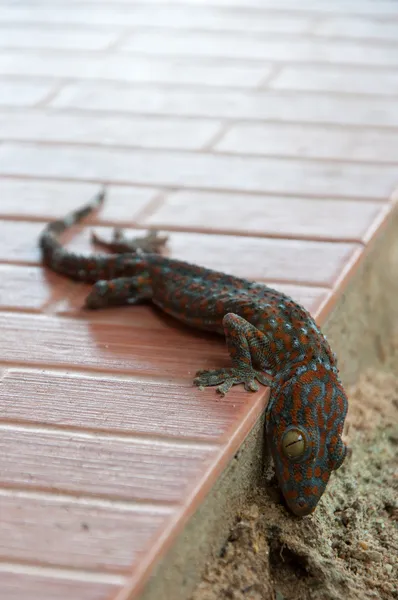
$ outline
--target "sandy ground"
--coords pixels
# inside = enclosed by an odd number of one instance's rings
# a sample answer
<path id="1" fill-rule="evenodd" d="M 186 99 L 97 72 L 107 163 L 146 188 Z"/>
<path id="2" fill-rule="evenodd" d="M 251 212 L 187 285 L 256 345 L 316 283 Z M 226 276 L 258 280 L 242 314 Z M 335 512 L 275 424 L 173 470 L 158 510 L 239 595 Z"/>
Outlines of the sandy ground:
<path id="1" fill-rule="evenodd" d="M 314 515 L 300 519 L 292 516 L 278 501 L 279 493 L 270 466 L 267 472 L 265 489 L 256 490 L 249 502 L 241 511 L 226 543 L 217 559 L 208 565 L 202 581 L 192 596 L 192 600 L 340 600 L 375 599 L 388 600 L 398 598 L 398 336 L 386 354 L 390 359 L 382 368 L 363 373 L 357 385 L 349 390 L 349 411 L 346 423 L 345 439 L 350 447 L 350 452 L 341 468 L 334 474 Z"/>

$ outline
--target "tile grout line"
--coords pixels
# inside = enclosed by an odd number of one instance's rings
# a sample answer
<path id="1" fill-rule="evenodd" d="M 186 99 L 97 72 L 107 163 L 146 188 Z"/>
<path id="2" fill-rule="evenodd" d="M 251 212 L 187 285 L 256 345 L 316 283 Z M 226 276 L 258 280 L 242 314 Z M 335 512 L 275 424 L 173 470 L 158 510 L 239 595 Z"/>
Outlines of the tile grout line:
<path id="1" fill-rule="evenodd" d="M 212 154 L 216 152 L 215 147 L 225 136 L 230 129 L 235 126 L 236 122 L 235 120 L 229 121 L 225 121 L 220 123 L 218 129 L 213 136 L 211 136 L 209 140 L 201 147 L 200 152 Z"/>
<path id="2" fill-rule="evenodd" d="M 235 196 L 264 197 L 273 197 L 293 199 L 326 200 L 341 202 L 373 202 L 379 204 L 389 203 L 390 195 L 376 196 L 370 197 L 357 195 L 353 196 L 342 195 L 338 196 L 319 194 L 298 193 L 271 191 L 259 191 L 253 190 L 247 191 L 234 188 L 228 188 L 216 187 L 218 188 L 180 185 L 177 187 L 171 184 L 167 185 L 159 185 L 147 183 L 118 181 L 105 182 L 110 187 L 119 187 L 123 188 L 130 187 L 140 189 L 158 189 L 168 193 L 191 191 L 201 193 L 230 194 Z M 46 175 L 16 174 L 0 173 L 0 180 L 23 181 L 46 182 L 53 182 L 71 184 L 104 185 L 104 180 L 99 178 L 95 179 L 91 178 L 86 178 Z M 38 221 L 43 222 L 42 218 L 29 217 L 34 222 Z M 0 217 L 7 220 L 7 214 Z M 26 220 L 17 218 L 13 219 L 17 221 Z"/>
<path id="3" fill-rule="evenodd" d="M 136 224 L 137 228 L 152 229 L 152 230 L 156 228 L 149 228 L 145 226 L 143 228 L 140 224 L 140 222 L 143 218 L 147 218 L 149 217 L 163 206 L 167 198 L 174 190 L 163 189 L 161 188 L 145 205 L 145 206 L 138 210 L 134 217 L 133 222 Z M 97 225 L 101 225 L 104 223 L 108 223 L 104 219 Z M 127 222 L 122 223 L 122 227 L 128 227 Z M 110 226 L 106 224 L 105 226 Z"/>
<path id="4" fill-rule="evenodd" d="M 69 438 L 73 434 L 76 438 L 94 441 L 100 439 L 135 445 L 163 448 L 168 449 L 172 448 L 185 449 L 208 450 L 209 452 L 216 451 L 225 441 L 210 440 L 210 438 L 196 437 L 168 434 L 156 434 L 130 430 L 112 429 L 108 429 L 97 427 L 82 427 L 70 425 L 60 425 L 42 421 L 38 422 L 12 418 L 0 417 L 0 431 L 12 431 L 28 433 L 40 433 L 46 435 L 55 435 Z M 3 383 L 7 383 L 8 378 L 7 373 L 2 379 Z M 32 373 L 32 370 L 27 369 L 26 372 Z M 18 369 L 19 373 L 23 372 L 23 369 Z M 66 373 L 59 372 L 61 376 Z"/>
<path id="5" fill-rule="evenodd" d="M 84 48 L 40 47 L 17 47 L 0 45 L 1 50 L 22 55 L 28 51 L 37 55 L 55 55 L 62 56 L 79 55 L 85 58 L 100 58 L 109 57 L 116 58 L 135 57 L 141 60 L 167 62 L 171 59 L 186 62 L 189 66 L 193 61 L 195 66 L 222 66 L 234 64 L 239 67 L 260 64 L 271 69 L 275 65 L 279 67 L 303 67 L 319 68 L 326 67 L 346 69 L 353 69 L 384 72 L 389 71 L 396 72 L 398 68 L 398 58 L 396 63 L 389 64 L 381 61 L 376 63 L 354 62 L 342 62 L 338 60 L 318 60 L 301 58 L 292 62 L 290 57 L 282 58 L 273 56 L 271 52 L 270 56 L 241 56 L 202 54 L 190 54 L 175 52 L 167 54 L 155 54 L 147 51 L 123 49 L 114 54 L 109 53 L 108 48 L 94 49 Z M 317 36 L 312 36 L 313 39 L 326 45 L 331 42 Z M 347 40 L 346 43 L 359 46 L 360 42 Z M 382 46 L 382 48 L 390 49 L 390 45 Z M 342 43 L 339 39 L 336 46 Z M 276 40 L 281 36 L 276 35 Z M 372 46 L 371 42 L 366 46 Z M 391 47 L 395 49 L 396 45 Z"/>
<path id="6" fill-rule="evenodd" d="M 151 512 L 162 515 L 170 515 L 181 506 L 178 500 L 157 500 L 153 498 L 150 499 L 131 496 L 126 500 L 126 495 L 93 493 L 81 488 L 75 490 L 55 486 L 16 484 L 17 483 L 8 484 L 0 481 L 0 498 L 5 495 L 4 492 L 16 497 L 47 500 L 55 502 L 69 502 L 74 505 L 78 500 L 78 505 L 82 505 L 91 507 L 133 511 L 140 512 Z"/>
<path id="7" fill-rule="evenodd" d="M 223 91 L 241 93 L 260 93 L 265 90 L 258 88 L 258 84 L 253 83 L 244 87 L 235 85 L 224 85 L 224 86 L 199 83 L 184 83 L 176 81 L 164 82 L 166 81 L 137 81 L 118 79 L 94 78 L 86 79 L 82 76 L 62 77 L 67 84 L 76 84 L 106 86 L 106 85 L 135 88 L 152 88 L 171 89 L 180 91 L 185 90 L 200 92 L 214 92 L 223 93 Z M 269 88 L 268 92 L 287 94 L 304 94 L 316 96 L 322 95 L 335 96 L 342 98 L 367 99 L 392 101 L 396 100 L 398 96 L 398 92 L 381 93 L 373 92 L 345 92 L 341 90 L 301 88 Z M 6 74 L 0 74 L 0 81 L 44 81 L 53 80 L 57 77 L 55 75 L 13 74 L 10 73 Z M 379 73 L 379 69 L 375 67 L 373 70 Z"/>
<path id="8" fill-rule="evenodd" d="M 284 67 L 280 65 L 274 65 L 272 69 L 270 71 L 265 77 L 261 79 L 256 87 L 256 90 L 260 92 L 260 91 L 270 89 L 270 85 L 275 81 L 282 71 Z"/>
<path id="9" fill-rule="evenodd" d="M 257 4 L 254 5 L 236 4 L 237 9 L 244 9 L 255 16 L 268 16 L 272 18 L 274 16 L 280 17 L 282 16 L 300 18 L 306 17 L 312 15 L 319 16 L 325 16 L 329 18 L 356 17 L 367 19 L 375 18 L 375 11 L 347 11 L 340 8 L 336 10 L 324 10 L 317 8 L 310 7 L 301 9 L 293 8 L 292 6 L 277 8 L 269 4 L 262 7 Z M 196 4 L 187 3 L 183 1 L 174 0 L 166 5 L 170 8 L 187 8 L 195 11 Z M 206 9 L 218 9 L 222 12 L 228 12 L 228 5 L 216 3 L 207 2 L 205 6 Z M 389 18 L 392 14 L 396 16 L 396 12 L 382 10 L 384 11 L 376 13 L 378 18 Z M 142 0 L 135 3 L 135 8 L 148 8 L 147 4 Z M 161 8 L 165 6 L 164 2 L 154 2 L 149 5 L 153 8 Z M 127 3 L 117 1 L 113 3 L 119 8 L 126 9 Z M 99 0 L 95 3 L 101 6 L 110 6 L 106 0 Z M 44 0 L 43 5 L 48 6 L 52 4 L 49 0 Z M 71 2 L 72 6 L 77 7 L 79 2 Z"/>
<path id="10" fill-rule="evenodd" d="M 237 115 L 226 117 L 220 113 L 220 115 L 208 115 L 204 113 L 178 115 L 174 113 L 160 112 L 143 112 L 132 110 L 124 110 L 96 108 L 90 108 L 74 106 L 41 105 L 42 100 L 38 104 L 23 106 L 0 105 L 0 113 L 37 113 L 41 116 L 60 117 L 80 116 L 96 119 L 100 116 L 114 118 L 121 117 L 127 119 L 145 121 L 167 120 L 185 123 L 204 121 L 228 124 L 234 127 L 237 125 L 247 127 L 274 125 L 287 129 L 290 127 L 315 128 L 334 131 L 339 130 L 343 133 L 347 131 L 358 132 L 378 131 L 385 133 L 398 129 L 398 124 L 378 125 L 367 123 L 355 123 L 331 121 L 303 120 L 272 117 L 252 117 Z M 270 92 L 279 94 L 279 90 L 261 88 L 248 95 L 254 97 L 258 91 Z M 18 138 L 13 143 L 30 143 L 29 138 L 25 141 Z M 161 146 L 147 147 L 152 150 L 163 150 Z M 266 92 L 264 96 L 265 100 L 269 96 Z M 180 151 L 186 151 L 183 147 Z M 72 142 L 78 145 L 80 143 Z M 46 143 L 54 143 L 50 141 Z M 61 141 L 57 143 L 65 143 Z"/>
<path id="11" fill-rule="evenodd" d="M 146 513 L 150 512 L 159 515 L 171 516 L 181 505 L 177 502 L 171 502 L 159 501 L 159 503 L 152 501 L 127 500 L 119 498 L 105 497 L 98 495 L 90 495 L 80 490 L 75 493 L 62 490 L 53 491 L 53 488 L 27 488 L 20 486 L 9 486 L 5 487 L 0 487 L 0 503 L 2 498 L 17 498 L 29 500 L 44 501 L 50 501 L 57 504 L 61 504 L 67 502 L 76 506 L 93 507 L 100 509 L 116 509 L 128 512 Z"/>
<path id="12" fill-rule="evenodd" d="M 26 575 L 46 577 L 50 579 L 58 578 L 91 583 L 101 583 L 119 585 L 123 585 L 126 580 L 126 576 L 108 573 L 101 569 L 97 571 L 86 570 L 77 567 L 51 566 L 41 562 L 34 563 L 26 561 L 16 562 L 14 558 L 11 562 L 3 557 L 0 557 L 0 573 L 4 573 L 8 572 L 20 575 Z"/>
<path id="13" fill-rule="evenodd" d="M 390 167 L 398 165 L 398 158 L 390 161 L 385 160 L 379 161 L 372 159 L 358 159 L 350 158 L 306 156 L 260 153 L 236 153 L 232 151 L 210 151 L 199 148 L 195 149 L 174 147 L 140 146 L 121 144 L 100 144 L 96 142 L 73 142 L 49 140 L 9 138 L 4 137 L 1 142 L 5 147 L 10 146 L 38 147 L 42 148 L 92 150 L 102 152 L 115 151 L 156 155 L 163 154 L 183 154 L 189 156 L 222 157 L 229 158 L 239 158 L 245 161 L 256 160 L 272 160 L 293 163 L 311 163 L 316 165 L 331 164 L 355 166 L 370 166 L 376 168 Z M 166 184 L 160 183 L 143 184 L 152 187 L 166 188 Z M 0 172 L 0 177 L 9 175 Z M 176 188 L 175 184 L 171 187 Z"/>
<path id="14" fill-rule="evenodd" d="M 35 365 L 31 366 L 25 362 L 4 363 L 3 360 L 0 364 L 3 369 L 3 377 L 8 377 L 9 372 L 22 372 L 30 374 L 35 374 L 39 372 L 50 373 L 54 376 L 62 378 L 65 374 L 69 374 L 71 379 L 76 379 L 80 378 L 98 381 L 97 371 L 92 374 L 90 370 L 86 372 L 84 368 L 74 371 L 72 375 L 59 365 L 47 365 L 43 368 L 42 364 L 39 369 Z M 108 382 L 112 381 L 121 382 L 127 382 L 133 384 L 148 384 L 161 385 L 169 383 L 169 379 L 155 376 L 142 376 L 129 372 L 124 373 L 120 371 L 114 372 L 105 372 L 100 372 L 101 378 Z M 173 382 L 184 387 L 188 387 L 186 379 L 180 377 L 174 379 Z M 24 426 L 30 423 L 21 419 L 20 423 Z M 8 419 L 0 419 L 6 422 Z M 97 431 L 95 427 L 92 431 Z M 120 435 L 124 435 L 123 430 Z M 98 429 L 99 432 L 104 430 Z M 125 435 L 129 435 L 128 431 Z M 183 440 L 187 438 L 182 437 Z"/>
<path id="15" fill-rule="evenodd" d="M 97 576 L 100 583 L 106 583 L 107 581 L 125 584 L 132 571 L 122 567 L 120 568 L 99 566 L 98 570 L 87 568 L 76 567 L 72 564 L 65 565 L 57 563 L 52 563 L 45 560 L 23 559 L 19 559 L 13 556 L 0 555 L 0 574 L 8 570 L 1 567 L 1 565 L 10 565 L 15 567 L 19 574 L 23 574 L 25 568 L 29 569 L 29 573 L 34 573 L 43 570 L 50 576 L 50 571 L 58 574 L 65 573 L 64 578 L 70 578 L 74 581 L 79 581 L 81 576 L 88 577 L 89 582 L 95 583 Z"/>
<path id="16" fill-rule="evenodd" d="M 36 103 L 27 110 L 26 107 L 21 107 L 22 111 L 26 113 L 30 110 L 39 110 L 44 108 L 57 97 L 59 93 L 65 86 L 61 79 L 54 81 L 51 88 L 47 94 Z"/>
<path id="17" fill-rule="evenodd" d="M 318 32 L 313 30 L 314 26 L 331 19 L 338 19 L 346 17 L 342 15 L 337 17 L 330 16 L 326 13 L 318 14 L 309 19 L 309 23 L 300 31 L 281 31 L 274 29 L 259 31 L 230 27 L 226 29 L 201 26 L 187 26 L 179 27 L 169 23 L 165 26 L 153 24 L 139 24 L 131 30 L 140 34 L 151 33 L 157 33 L 164 35 L 177 32 L 181 35 L 187 35 L 193 33 L 198 34 L 220 36 L 238 36 L 244 39 L 264 39 L 264 35 L 269 39 L 278 41 L 282 39 L 298 41 L 305 40 L 309 38 L 332 45 L 336 42 L 355 45 L 362 44 L 368 44 L 374 47 L 385 46 L 395 48 L 398 42 L 392 37 L 388 38 L 362 35 L 351 36 Z M 105 23 L 95 23 L 83 22 L 79 23 L 71 22 L 63 26 L 61 22 L 57 23 L 43 22 L 38 23 L 33 21 L 25 22 L 8 20 L 1 22 L 0 29 L 10 27 L 14 29 L 44 29 L 81 30 L 91 32 L 101 32 L 105 31 L 116 34 L 126 32 L 126 25 L 122 23 L 113 23 L 109 25 Z M 11 50 L 23 51 L 25 46 L 10 46 Z M 51 52 L 52 47 L 44 46 L 36 49 Z M 373 17 L 362 17 L 366 21 L 372 20 Z M 85 48 L 75 48 L 76 51 L 85 50 Z M 127 7 L 127 3 L 121 3 L 120 6 Z M 69 51 L 69 48 L 64 48 L 63 51 Z M 130 30 L 133 25 L 129 25 Z M 98 50 L 107 50 L 108 48 Z"/>
<path id="18" fill-rule="evenodd" d="M 122 44 L 134 33 L 135 29 L 131 26 L 124 26 L 120 32 L 115 32 L 115 38 L 108 45 L 104 50 L 108 51 L 111 56 L 114 52 L 119 50 L 120 44 Z"/>

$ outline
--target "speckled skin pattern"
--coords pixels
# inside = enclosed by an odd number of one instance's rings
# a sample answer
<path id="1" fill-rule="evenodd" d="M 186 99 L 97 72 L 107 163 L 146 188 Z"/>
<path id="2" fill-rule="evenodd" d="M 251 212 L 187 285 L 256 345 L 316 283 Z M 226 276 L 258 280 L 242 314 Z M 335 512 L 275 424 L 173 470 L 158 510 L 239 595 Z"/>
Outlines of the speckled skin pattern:
<path id="1" fill-rule="evenodd" d="M 157 253 L 161 245 L 156 235 L 127 243 L 119 232 L 116 241 L 109 243 L 98 241 L 109 249 L 127 250 L 118 254 L 82 256 L 66 251 L 58 240 L 58 235 L 81 219 L 102 203 L 105 195 L 101 192 L 89 205 L 47 226 L 40 239 L 44 263 L 53 270 L 74 279 L 95 283 L 85 302 L 88 308 L 97 308 L 118 304 L 132 304 L 143 301 L 150 301 L 175 318 L 191 326 L 225 335 L 232 367 L 198 372 L 193 382 L 199 387 L 216 386 L 219 393 L 225 395 L 232 386 L 242 383 L 247 391 L 258 391 L 258 382 L 271 387 L 271 396 L 266 415 L 267 440 L 274 460 L 277 478 L 287 505 L 295 515 L 304 516 L 313 511 L 325 489 L 331 473 L 341 465 L 346 455 L 346 448 L 341 438 L 347 407 L 346 395 L 339 379 L 336 359 L 326 339 L 308 312 L 288 296 L 266 286 L 177 260 L 167 258 Z"/>

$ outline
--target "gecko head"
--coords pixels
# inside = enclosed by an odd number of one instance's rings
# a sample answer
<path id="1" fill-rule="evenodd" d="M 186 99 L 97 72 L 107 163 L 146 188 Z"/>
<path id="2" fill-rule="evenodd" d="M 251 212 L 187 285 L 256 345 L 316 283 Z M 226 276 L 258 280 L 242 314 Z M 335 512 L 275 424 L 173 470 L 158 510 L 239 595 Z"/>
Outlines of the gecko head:
<path id="1" fill-rule="evenodd" d="M 303 367 L 280 388 L 267 413 L 267 432 L 268 444 L 274 460 L 276 473 L 282 493 L 289 508 L 296 516 L 304 516 L 313 512 L 326 487 L 332 471 L 338 469 L 343 462 L 346 454 L 346 447 L 341 438 L 345 416 L 347 411 L 347 397 L 336 375 L 329 366 L 314 362 L 307 367 Z"/>

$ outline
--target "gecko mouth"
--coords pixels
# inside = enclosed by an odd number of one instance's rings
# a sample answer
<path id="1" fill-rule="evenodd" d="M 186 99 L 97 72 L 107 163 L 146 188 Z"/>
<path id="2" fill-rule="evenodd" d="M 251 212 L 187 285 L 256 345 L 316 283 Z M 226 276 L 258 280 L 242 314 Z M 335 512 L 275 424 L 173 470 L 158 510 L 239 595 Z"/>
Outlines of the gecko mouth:
<path id="1" fill-rule="evenodd" d="M 297 516 L 301 517 L 306 516 L 310 514 L 315 510 L 315 506 L 312 505 L 306 501 L 304 497 L 300 497 L 293 502 L 288 500 L 286 501 L 290 510 Z"/>

